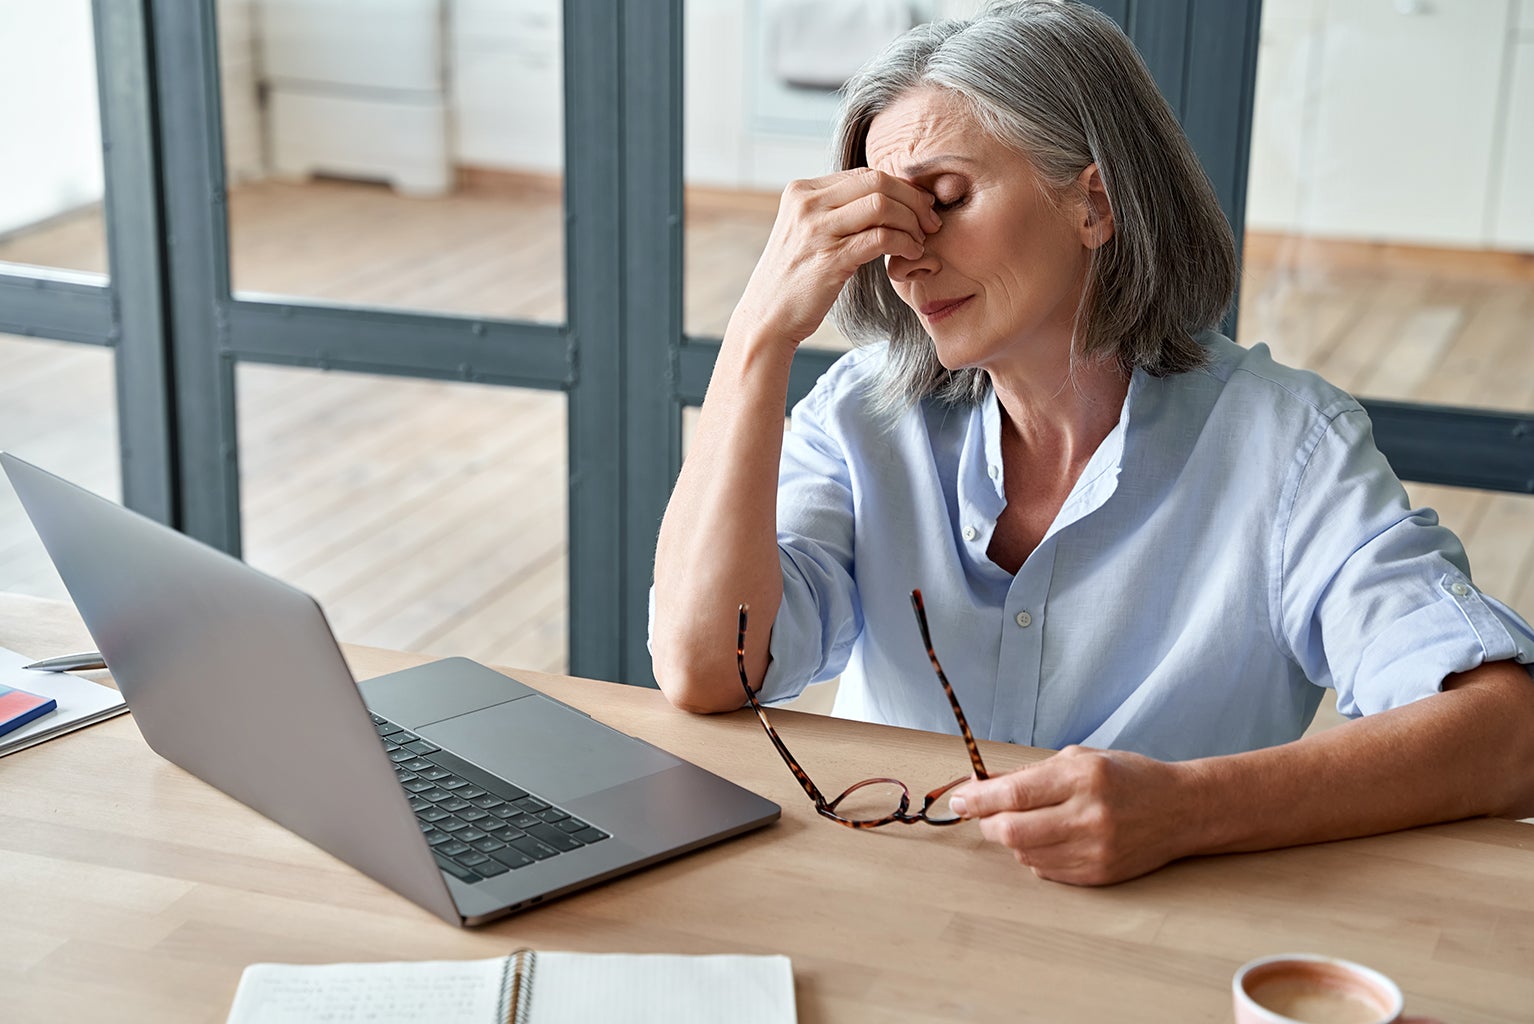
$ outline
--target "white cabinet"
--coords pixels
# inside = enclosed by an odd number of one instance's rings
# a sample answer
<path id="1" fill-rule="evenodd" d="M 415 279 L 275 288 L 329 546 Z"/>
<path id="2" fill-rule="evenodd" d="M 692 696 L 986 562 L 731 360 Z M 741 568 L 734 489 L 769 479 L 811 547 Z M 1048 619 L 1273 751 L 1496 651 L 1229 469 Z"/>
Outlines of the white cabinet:
<path id="1" fill-rule="evenodd" d="M 1529 105 L 1530 73 L 1519 24 L 1534 25 L 1534 0 L 1270 0 L 1264 5 L 1254 117 L 1248 199 L 1248 223 L 1252 228 L 1324 237 L 1463 248 L 1530 248 L 1528 201 L 1522 182 L 1534 181 L 1534 116 Z"/>
<path id="2" fill-rule="evenodd" d="M 448 110 L 443 46 L 444 0 L 259 0 L 257 15 L 261 42 L 262 78 L 267 90 L 267 120 L 270 166 L 278 176 L 303 177 L 318 172 L 387 180 L 405 194 L 434 195 L 449 191 L 453 178 L 448 152 Z"/>
<path id="3" fill-rule="evenodd" d="M 455 163 L 478 167 L 520 169 L 559 174 L 563 165 L 563 84 L 561 8 L 559 0 L 453 0 L 449 24 L 449 60 L 454 119 L 451 149 Z"/>
<path id="4" fill-rule="evenodd" d="M 1495 205 L 1488 227 L 1494 243 L 1499 247 L 1534 253 L 1534 40 L 1521 42 L 1515 47 L 1508 101 L 1508 125 L 1499 176 L 1493 195 Z M 1534 0 L 1526 0 L 1524 14 L 1530 32 L 1534 35 Z"/>
<path id="5" fill-rule="evenodd" d="M 1302 191 L 1301 228 L 1315 234 L 1455 246 L 1475 246 L 1483 241 L 1487 182 L 1491 175 L 1499 86 L 1508 22 L 1506 5 L 1496 2 L 1453 3 L 1442 0 L 1332 0 L 1327 6 L 1317 59 L 1318 89 L 1313 157 Z"/>

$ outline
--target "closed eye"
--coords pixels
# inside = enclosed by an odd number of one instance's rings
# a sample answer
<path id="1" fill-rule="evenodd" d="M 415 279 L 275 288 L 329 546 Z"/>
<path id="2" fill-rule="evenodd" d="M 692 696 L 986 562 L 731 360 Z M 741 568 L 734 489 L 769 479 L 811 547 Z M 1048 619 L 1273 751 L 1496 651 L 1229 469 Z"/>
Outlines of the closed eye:
<path id="1" fill-rule="evenodd" d="M 959 194 L 948 200 L 944 200 L 935 198 L 933 205 L 934 211 L 940 213 L 946 212 L 962 205 L 966 201 L 967 196 L 963 194 Z"/>

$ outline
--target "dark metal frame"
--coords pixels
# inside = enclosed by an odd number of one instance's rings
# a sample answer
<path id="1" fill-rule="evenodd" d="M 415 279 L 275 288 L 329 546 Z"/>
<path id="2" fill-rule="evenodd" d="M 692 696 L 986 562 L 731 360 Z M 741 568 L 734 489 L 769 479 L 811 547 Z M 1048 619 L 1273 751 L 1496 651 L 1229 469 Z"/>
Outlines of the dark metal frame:
<path id="1" fill-rule="evenodd" d="M 681 459 L 681 408 L 701 402 L 718 348 L 718 339 L 684 338 L 682 319 L 682 0 L 624 4 L 565 0 L 565 120 L 568 323 L 556 325 L 234 298 L 230 293 L 214 0 L 172 5 L 142 0 L 94 0 L 106 177 L 110 282 L 63 272 L 0 272 L 0 331 L 115 347 L 125 503 L 232 553 L 240 551 L 235 369 L 241 360 L 563 390 L 569 399 L 570 667 L 577 674 L 649 683 L 645 605 L 655 533 Z M 1240 237 L 1260 0 L 1096 0 L 1128 29 L 1181 118 Z M 1368 401 L 1381 447 L 1403 477 L 1471 487 L 1534 492 L 1534 417 Z M 790 401 L 805 394 L 837 353 L 803 350 L 792 369 Z"/>

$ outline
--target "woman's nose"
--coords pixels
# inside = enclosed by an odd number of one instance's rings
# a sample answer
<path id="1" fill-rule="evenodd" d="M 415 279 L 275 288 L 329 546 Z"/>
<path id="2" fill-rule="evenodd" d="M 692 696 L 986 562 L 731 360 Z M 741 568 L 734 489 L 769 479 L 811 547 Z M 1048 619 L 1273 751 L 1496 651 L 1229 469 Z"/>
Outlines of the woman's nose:
<path id="1" fill-rule="evenodd" d="M 898 283 L 934 273 L 941 265 L 930 247 L 925 249 L 921 257 L 914 259 L 890 253 L 886 258 L 886 272 L 891 281 Z"/>

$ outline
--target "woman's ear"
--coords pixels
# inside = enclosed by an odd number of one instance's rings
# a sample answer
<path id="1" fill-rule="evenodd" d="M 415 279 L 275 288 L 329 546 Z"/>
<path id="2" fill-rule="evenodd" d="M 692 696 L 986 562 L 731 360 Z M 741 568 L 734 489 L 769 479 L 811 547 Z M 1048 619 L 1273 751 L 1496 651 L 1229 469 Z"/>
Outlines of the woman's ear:
<path id="1" fill-rule="evenodd" d="M 1077 177 L 1077 184 L 1084 199 L 1081 209 L 1083 213 L 1079 229 L 1081 240 L 1087 248 L 1095 250 L 1112 238 L 1114 231 L 1113 212 L 1107 196 L 1102 177 L 1096 164 L 1092 162 Z"/>

